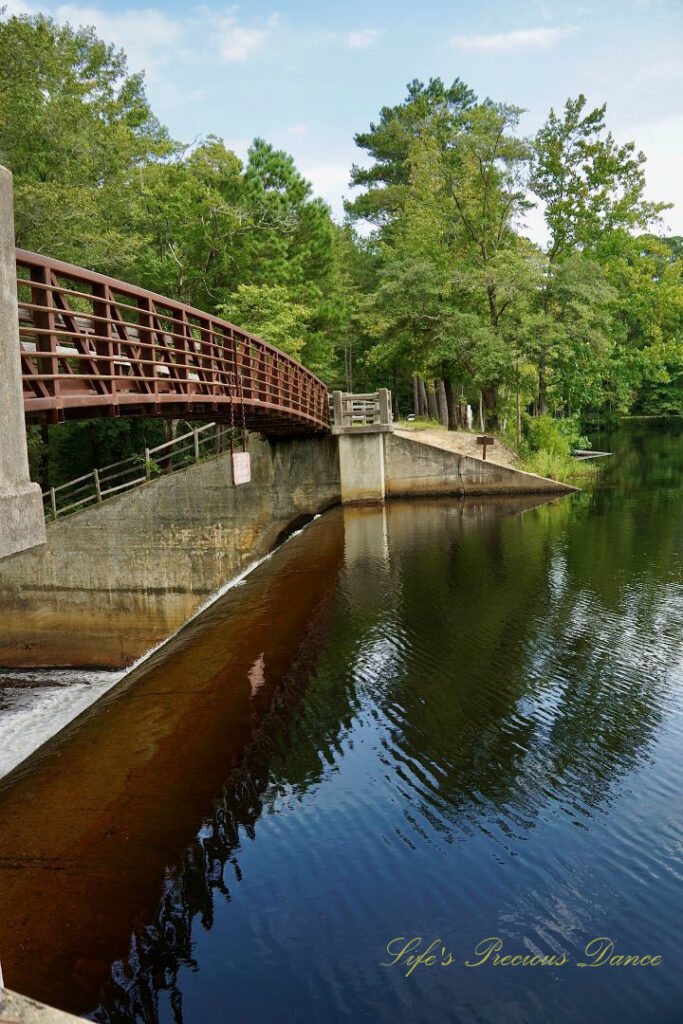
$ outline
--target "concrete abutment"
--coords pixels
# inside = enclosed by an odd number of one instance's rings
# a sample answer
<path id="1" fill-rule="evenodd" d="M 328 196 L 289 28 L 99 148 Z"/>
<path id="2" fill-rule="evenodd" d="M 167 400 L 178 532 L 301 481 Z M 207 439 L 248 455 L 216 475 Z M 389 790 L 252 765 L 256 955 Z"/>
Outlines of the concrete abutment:
<path id="1" fill-rule="evenodd" d="M 30 482 L 26 438 L 21 371 L 17 300 L 12 176 L 8 170 L 0 165 L 0 558 L 45 543 L 46 535 L 40 486 Z"/>

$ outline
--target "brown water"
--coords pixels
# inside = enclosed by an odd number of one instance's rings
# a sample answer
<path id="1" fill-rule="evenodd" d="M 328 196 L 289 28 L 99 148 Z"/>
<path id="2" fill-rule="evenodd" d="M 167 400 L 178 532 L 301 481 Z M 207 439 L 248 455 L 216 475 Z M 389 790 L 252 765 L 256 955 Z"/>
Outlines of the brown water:
<path id="1" fill-rule="evenodd" d="M 0 795 L 0 956 L 9 986 L 102 1021 L 520 1021 L 679 1021 L 678 925 L 681 918 L 681 770 L 683 766 L 683 596 L 682 439 L 680 428 L 648 424 L 599 441 L 617 452 L 600 489 L 534 507 L 534 501 L 392 503 L 384 509 L 338 510 L 323 516 L 208 610 L 1 788 Z M 657 966 L 580 968 L 587 942 L 602 935 L 614 939 L 616 953 L 661 955 Z M 548 966 L 464 966 L 486 937 L 501 937 L 502 954 L 555 955 Z M 407 972 L 397 939 L 437 942 L 438 962 Z"/>

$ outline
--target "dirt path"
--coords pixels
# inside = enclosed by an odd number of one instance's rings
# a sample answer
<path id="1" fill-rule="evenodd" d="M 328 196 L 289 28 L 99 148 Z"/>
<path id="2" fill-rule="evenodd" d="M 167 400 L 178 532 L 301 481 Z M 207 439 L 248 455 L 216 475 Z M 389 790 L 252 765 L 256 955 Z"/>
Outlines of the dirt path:
<path id="1" fill-rule="evenodd" d="M 395 433 L 400 436 L 409 438 L 457 453 L 480 459 L 482 458 L 482 447 L 475 442 L 477 434 L 473 432 L 453 431 L 436 428 L 396 428 Z M 494 445 L 487 447 L 487 461 L 511 468 L 518 468 L 516 455 L 496 440 Z"/>

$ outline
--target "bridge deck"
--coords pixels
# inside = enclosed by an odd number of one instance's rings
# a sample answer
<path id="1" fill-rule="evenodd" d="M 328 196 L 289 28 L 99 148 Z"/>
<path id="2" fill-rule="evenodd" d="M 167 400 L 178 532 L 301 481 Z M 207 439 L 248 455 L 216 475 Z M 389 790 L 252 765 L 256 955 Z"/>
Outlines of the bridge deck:
<path id="1" fill-rule="evenodd" d="M 60 422 L 68 418 L 155 416 L 240 423 L 243 411 L 247 428 L 269 434 L 329 431 L 329 404 L 326 386 L 300 363 L 253 335 L 220 318 L 155 293 L 41 255 L 17 249 L 16 253 L 21 355 L 25 413 L 29 422 Z"/>

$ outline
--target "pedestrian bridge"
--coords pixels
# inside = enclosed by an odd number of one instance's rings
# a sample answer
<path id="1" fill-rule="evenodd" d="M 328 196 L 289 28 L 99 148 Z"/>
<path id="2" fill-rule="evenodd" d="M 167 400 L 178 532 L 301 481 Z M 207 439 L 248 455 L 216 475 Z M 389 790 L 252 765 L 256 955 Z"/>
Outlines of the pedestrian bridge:
<path id="1" fill-rule="evenodd" d="M 328 393 L 324 384 L 300 363 L 264 341 L 226 321 L 182 303 L 135 286 L 35 253 L 16 249 L 20 355 L 25 416 L 28 422 L 59 422 L 73 418 L 143 416 L 206 420 L 243 420 L 247 429 L 270 435 L 328 432 L 330 423 Z"/>
<path id="2" fill-rule="evenodd" d="M 442 494 L 488 494 L 568 490 L 564 485 L 394 434 L 389 391 L 360 395 L 332 394 L 335 438 L 331 436 L 330 401 L 325 385 L 296 360 L 235 325 L 183 303 L 40 254 L 15 249 L 11 174 L 0 166 L 0 557 L 3 561 L 0 583 L 24 626 L 26 580 L 45 593 L 68 591 L 70 573 L 90 575 L 92 593 L 122 578 L 121 551 L 131 551 L 135 567 L 144 567 L 144 586 L 168 592 L 173 560 L 186 548 L 195 562 L 207 541 L 215 572 L 193 565 L 191 573 L 209 581 L 226 580 L 240 565 L 238 557 L 226 561 L 227 537 L 232 537 L 240 552 L 264 553 L 291 524 L 337 503 L 383 502 L 388 497 Z M 98 417 L 164 417 L 205 423 L 180 439 L 186 446 L 182 453 L 164 449 L 157 465 L 153 451 L 93 472 L 43 494 L 30 479 L 25 424 Z M 224 426 L 240 428 L 244 449 L 247 430 L 268 439 L 253 438 L 254 473 L 243 472 L 243 453 L 232 455 L 232 475 L 226 473 L 221 453 L 236 433 Z M 169 559 L 159 559 L 165 573 L 155 578 L 157 560 L 143 561 L 157 535 L 170 539 Z M 188 476 L 156 481 L 157 472 L 186 467 Z M 111 515 L 100 510 L 103 500 L 116 497 L 119 503 Z M 80 512 L 73 534 L 62 520 L 67 513 Z M 233 484 L 254 481 L 249 488 L 226 487 L 230 478 Z M 66 537 L 60 567 L 55 553 Z M 44 513 L 52 520 L 48 537 Z M 124 530 L 117 540 L 114 522 Z"/>

